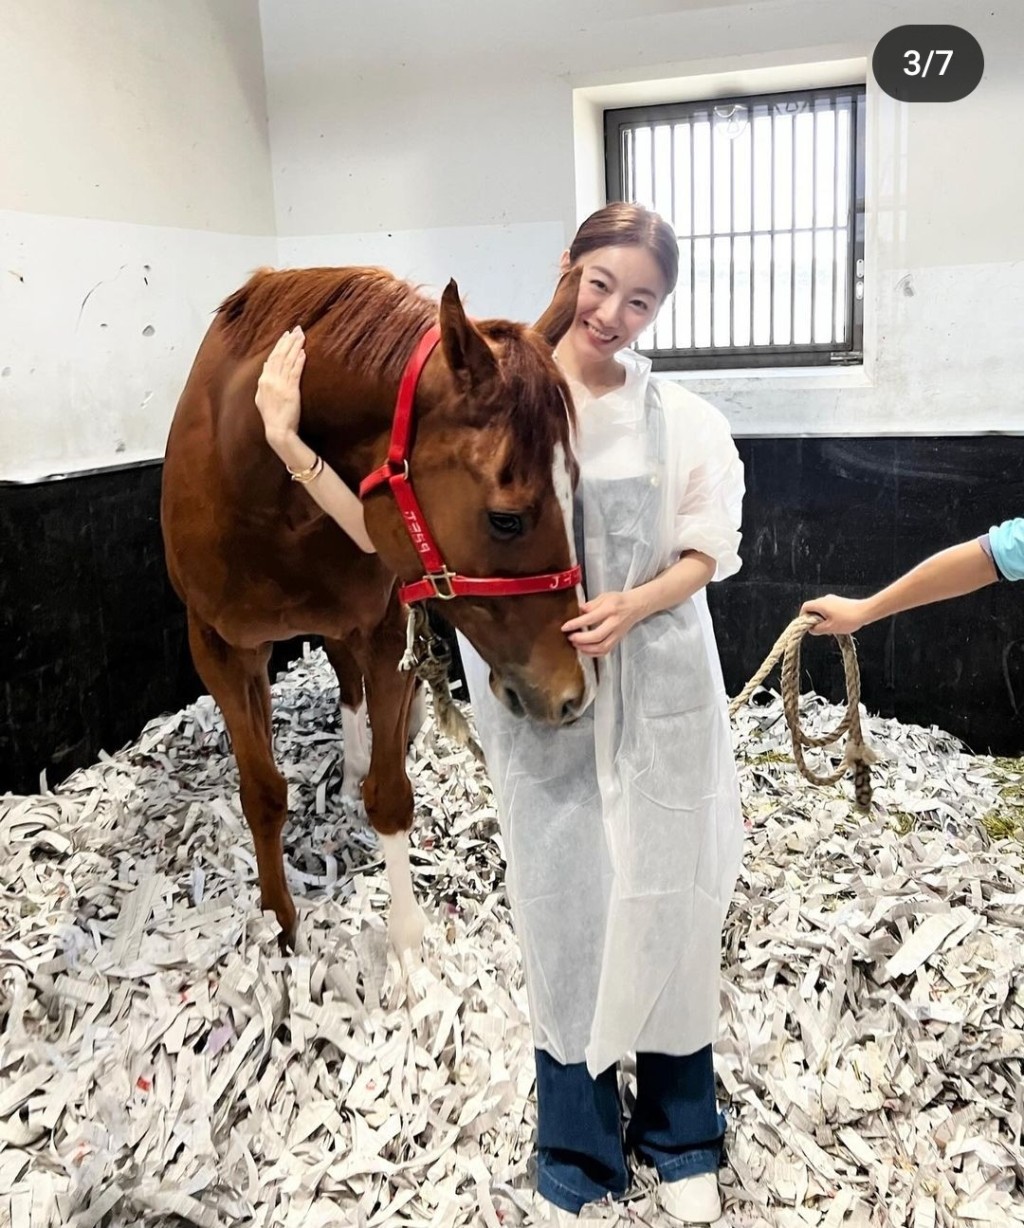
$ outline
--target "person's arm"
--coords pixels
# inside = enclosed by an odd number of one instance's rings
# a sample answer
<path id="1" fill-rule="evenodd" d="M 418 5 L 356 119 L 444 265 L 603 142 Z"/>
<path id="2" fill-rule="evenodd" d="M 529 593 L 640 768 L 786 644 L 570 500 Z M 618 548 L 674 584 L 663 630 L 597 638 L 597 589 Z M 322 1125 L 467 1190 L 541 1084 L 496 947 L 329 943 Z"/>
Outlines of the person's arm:
<path id="1" fill-rule="evenodd" d="M 733 574 L 741 566 L 738 554 L 743 490 L 743 469 L 725 418 L 708 404 L 672 385 L 659 385 L 663 399 L 672 397 L 668 412 L 683 415 L 692 426 L 685 434 L 685 475 L 679 480 L 684 493 L 675 515 L 672 533 L 677 560 L 648 582 L 626 592 L 610 591 L 583 603 L 580 616 L 562 625 L 574 646 L 587 655 L 602 657 L 612 650 L 634 625 L 646 618 L 686 602 L 716 578 Z"/>
<path id="2" fill-rule="evenodd" d="M 300 475 L 301 483 L 320 508 L 338 524 L 364 552 L 373 553 L 377 550 L 366 532 L 362 502 L 341 479 L 297 434 L 301 410 L 300 379 L 305 360 L 304 335 L 298 327 L 280 337 L 265 363 L 258 383 L 255 401 L 262 418 L 268 444 L 291 473 Z"/>
<path id="3" fill-rule="evenodd" d="M 624 592 L 613 591 L 604 593 L 581 605 L 581 614 L 563 625 L 562 630 L 568 634 L 571 642 L 584 654 L 599 657 L 607 655 L 636 623 L 656 613 L 676 606 L 689 599 L 708 584 L 715 573 L 717 562 L 710 556 L 694 550 L 684 552 L 678 560 L 649 582 Z"/>
<path id="4" fill-rule="evenodd" d="M 805 602 L 801 607 L 801 614 L 816 614 L 823 620 L 810 630 L 812 634 L 851 634 L 882 618 L 924 605 L 964 595 L 996 582 L 999 574 L 992 560 L 976 538 L 949 548 L 929 558 L 882 590 L 864 599 L 847 599 L 832 594 Z"/>

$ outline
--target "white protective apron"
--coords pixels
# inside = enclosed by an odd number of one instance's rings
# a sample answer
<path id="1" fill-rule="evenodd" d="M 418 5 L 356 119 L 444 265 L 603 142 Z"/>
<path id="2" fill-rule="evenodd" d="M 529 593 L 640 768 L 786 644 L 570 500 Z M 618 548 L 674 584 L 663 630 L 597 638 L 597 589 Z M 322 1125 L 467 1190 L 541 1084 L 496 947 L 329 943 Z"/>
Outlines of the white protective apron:
<path id="1" fill-rule="evenodd" d="M 507 885 L 523 955 L 535 1044 L 564 1064 L 585 1061 L 594 1076 L 631 1051 L 688 1054 L 715 1040 L 717 1032 L 721 930 L 739 868 L 743 828 L 724 687 L 704 591 L 696 597 L 638 623 L 600 664 L 595 704 L 572 726 L 554 730 L 511 715 L 494 697 L 488 685 L 489 668 L 462 636 L 460 644 L 476 720 L 496 796 L 507 857 Z M 581 478 L 574 509 L 575 535 L 588 597 L 642 585 L 665 568 L 656 546 L 666 472 L 664 411 L 654 382 L 649 384 L 631 433 L 638 446 L 611 449 L 594 477 L 587 456 L 588 428 L 600 436 L 596 400 L 581 416 Z"/>

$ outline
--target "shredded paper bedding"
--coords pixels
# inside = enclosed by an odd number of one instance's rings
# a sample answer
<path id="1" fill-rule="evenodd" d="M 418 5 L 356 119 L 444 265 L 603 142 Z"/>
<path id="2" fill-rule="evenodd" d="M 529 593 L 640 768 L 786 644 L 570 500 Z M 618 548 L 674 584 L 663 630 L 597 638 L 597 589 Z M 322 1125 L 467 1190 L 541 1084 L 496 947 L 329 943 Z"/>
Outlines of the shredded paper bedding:
<path id="1" fill-rule="evenodd" d="M 299 950 L 282 956 L 273 917 L 260 912 L 254 851 L 238 802 L 236 770 L 219 712 L 209 697 L 148 725 L 137 742 L 39 795 L 0 797 L 0 1225 L 29 1228 L 191 1224 L 206 1228 L 530 1226 L 547 1222 L 531 1183 L 533 1055 L 520 960 L 503 886 L 502 844 L 487 776 L 471 755 L 437 738 L 428 720 L 409 750 L 417 806 L 412 855 L 415 891 L 432 919 L 419 965 L 400 967 L 386 943 L 387 886 L 376 838 L 359 809 L 340 795 L 343 755 L 335 678 L 321 652 L 310 652 L 274 685 L 274 747 L 291 792 L 285 854 L 302 926 Z M 792 770 L 779 698 L 767 691 L 734 722 L 747 831 L 746 856 L 724 934 L 722 1024 L 716 1063 L 729 1124 L 722 1184 L 729 1224 L 786 1228 L 1024 1224 L 1024 761 L 976 757 L 946 733 L 870 718 L 865 730 L 885 759 L 876 769 L 872 814 L 857 813 L 849 784 L 814 791 Z M 658 1225 L 653 1174 L 641 1170 L 629 1199 L 606 1211 L 609 1220 Z M 805 728 L 815 733 L 836 723 L 837 710 L 813 694 L 804 698 Z"/>

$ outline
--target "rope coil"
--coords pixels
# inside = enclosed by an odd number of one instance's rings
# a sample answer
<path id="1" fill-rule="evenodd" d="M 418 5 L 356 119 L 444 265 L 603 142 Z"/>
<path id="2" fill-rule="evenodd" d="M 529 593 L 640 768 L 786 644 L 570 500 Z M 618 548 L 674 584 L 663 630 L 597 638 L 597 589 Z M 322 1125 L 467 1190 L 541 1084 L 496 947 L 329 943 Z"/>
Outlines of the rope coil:
<path id="1" fill-rule="evenodd" d="M 799 691 L 801 649 L 803 637 L 821 620 L 815 615 L 801 615 L 794 619 L 780 635 L 762 664 L 739 694 L 730 702 L 729 713 L 731 717 L 751 698 L 782 656 L 781 687 L 784 713 L 790 733 L 794 760 L 799 771 L 811 783 L 824 786 L 836 783 L 852 768 L 857 808 L 865 812 L 870 808 L 872 797 L 870 766 L 878 757 L 864 739 L 860 719 L 860 673 L 854 642 L 848 634 L 834 636 L 842 654 L 847 693 L 846 714 L 833 731 L 816 737 L 805 734 L 800 726 Z M 822 749 L 837 742 L 845 734 L 849 734 L 841 763 L 833 772 L 817 774 L 806 764 L 804 748 Z"/>

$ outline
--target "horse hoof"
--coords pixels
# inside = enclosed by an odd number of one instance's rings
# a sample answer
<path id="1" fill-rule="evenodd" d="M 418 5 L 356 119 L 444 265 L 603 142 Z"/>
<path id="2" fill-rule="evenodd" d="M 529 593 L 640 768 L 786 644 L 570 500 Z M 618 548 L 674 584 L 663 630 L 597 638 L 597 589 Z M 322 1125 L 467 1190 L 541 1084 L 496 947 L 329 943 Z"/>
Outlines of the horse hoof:
<path id="1" fill-rule="evenodd" d="M 279 947 L 282 955 L 288 956 L 296 953 L 299 936 L 298 918 L 296 918 L 286 930 L 283 926 L 278 936 Z"/>

